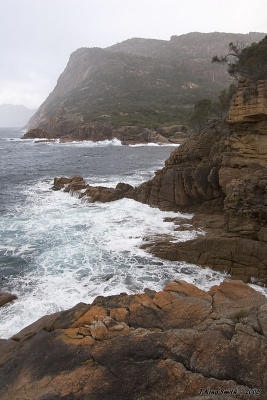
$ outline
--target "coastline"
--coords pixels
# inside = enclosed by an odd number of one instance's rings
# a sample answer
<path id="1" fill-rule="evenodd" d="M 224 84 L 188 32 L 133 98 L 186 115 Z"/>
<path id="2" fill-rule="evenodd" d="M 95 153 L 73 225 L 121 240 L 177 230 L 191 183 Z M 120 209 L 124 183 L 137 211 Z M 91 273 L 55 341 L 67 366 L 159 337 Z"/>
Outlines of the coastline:
<path id="1" fill-rule="evenodd" d="M 116 129 L 111 126 L 91 125 L 78 126 L 72 129 L 70 133 L 54 130 L 48 131 L 39 127 L 30 129 L 23 135 L 22 139 L 35 139 L 38 143 L 42 141 L 51 142 L 56 141 L 60 143 L 78 142 L 89 141 L 93 142 L 114 141 L 118 141 L 123 145 L 129 145 L 133 146 L 138 145 L 154 144 L 159 145 L 174 145 L 183 143 L 188 136 L 188 133 L 180 131 L 180 126 L 173 126 L 154 129 L 142 128 L 135 126 L 129 126 L 121 127 Z"/>
<path id="2" fill-rule="evenodd" d="M 27 393 L 27 400 L 74 399 L 84 399 L 89 396 L 97 400 L 114 396 L 118 399 L 181 398 L 197 399 L 202 394 L 234 394 L 235 398 L 242 400 L 247 395 L 255 395 L 264 400 L 267 387 L 265 372 L 267 368 L 267 324 L 266 320 L 267 298 L 244 282 L 267 285 L 266 196 L 267 185 L 266 144 L 266 114 L 260 114 L 253 104 L 242 105 L 241 86 L 234 104 L 236 112 L 240 106 L 242 113 L 231 113 L 228 121 L 213 122 L 206 130 L 197 135 L 192 135 L 177 149 L 172 152 L 163 169 L 157 171 L 154 178 L 136 187 L 121 182 L 114 188 L 88 185 L 81 176 L 55 178 L 53 190 L 68 192 L 89 203 L 99 202 L 106 203 L 129 198 L 161 210 L 195 212 L 192 228 L 207 233 L 189 241 L 175 242 L 169 237 L 147 237 L 148 243 L 143 247 L 156 256 L 170 260 L 183 260 L 231 273 L 232 279 L 227 279 L 205 291 L 183 281 L 171 281 L 161 292 L 146 288 L 143 294 L 106 296 L 99 296 L 91 304 L 79 303 L 72 309 L 45 316 L 9 339 L 0 341 L 3 351 L 0 359 L 3 375 L 1 400 L 12 398 L 21 400 L 23 393 Z M 183 230 L 189 227 L 185 220 L 169 217 L 171 221 Z"/>

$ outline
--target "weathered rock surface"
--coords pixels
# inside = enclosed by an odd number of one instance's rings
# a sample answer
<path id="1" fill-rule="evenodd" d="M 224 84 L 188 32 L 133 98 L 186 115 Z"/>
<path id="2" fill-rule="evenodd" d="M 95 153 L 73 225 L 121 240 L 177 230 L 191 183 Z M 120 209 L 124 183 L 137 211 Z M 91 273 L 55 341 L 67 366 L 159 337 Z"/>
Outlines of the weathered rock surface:
<path id="1" fill-rule="evenodd" d="M 81 185 L 85 184 L 85 183 L 82 177 L 77 175 L 74 176 L 70 178 L 65 177 L 55 178 L 54 179 L 54 183 L 52 189 L 52 190 L 56 190 L 55 191 L 63 189 L 66 186 L 64 185 L 68 185 L 68 187 L 74 186 L 74 188 L 76 184 Z"/>
<path id="2" fill-rule="evenodd" d="M 229 113 L 229 123 L 246 122 L 252 122 L 256 117 L 256 121 L 259 116 L 263 116 L 264 119 L 266 115 L 267 103 L 267 98 L 266 94 L 267 88 L 267 82 L 265 81 L 251 82 L 246 79 L 240 79 L 239 84 L 238 90 Z"/>
<path id="3" fill-rule="evenodd" d="M 0 340 L 0 400 L 72 400 L 103 399 L 139 400 L 216 399 L 219 392 L 221 398 L 240 399 L 251 398 L 246 394 L 255 389 L 256 397 L 262 400 L 266 399 L 267 381 L 267 334 L 266 315 L 267 299 L 240 281 L 225 281 L 219 286 L 214 286 L 209 292 L 205 292 L 183 281 L 175 281 L 170 283 L 159 293 L 147 289 L 144 294 L 130 295 L 123 294 L 107 297 L 99 297 L 90 305 L 81 303 L 72 309 L 44 317 L 9 340 Z M 210 390 L 205 397 L 200 390 Z"/>
<path id="4" fill-rule="evenodd" d="M 225 147 L 225 139 L 230 133 L 227 125 L 221 121 L 213 124 L 204 132 L 200 135 L 193 135 L 183 144 L 177 149 L 173 151 L 162 170 L 158 171 L 153 179 L 139 186 L 136 191 L 135 196 L 136 200 L 155 206 L 159 207 L 164 210 L 176 210 L 187 209 L 190 207 L 198 207 L 206 203 L 209 210 L 213 203 L 215 209 L 221 208 L 224 196 L 219 183 L 219 167 L 222 157 L 222 152 Z"/>
<path id="5" fill-rule="evenodd" d="M 231 275 L 232 279 L 240 279 L 246 282 L 252 282 L 260 284 L 267 284 L 267 246 L 259 241 L 237 237 L 230 237 L 216 236 L 208 237 L 200 237 L 186 242 L 176 243 L 166 240 L 154 240 L 154 243 L 145 244 L 142 247 L 158 257 L 167 259 L 172 261 L 179 260 L 203 266 L 208 266 L 216 270 L 225 271 Z"/>
<path id="6" fill-rule="evenodd" d="M 6 304 L 18 298 L 17 297 L 17 296 L 13 294 L 5 292 L 0 292 L 0 307 L 1 307 Z"/>

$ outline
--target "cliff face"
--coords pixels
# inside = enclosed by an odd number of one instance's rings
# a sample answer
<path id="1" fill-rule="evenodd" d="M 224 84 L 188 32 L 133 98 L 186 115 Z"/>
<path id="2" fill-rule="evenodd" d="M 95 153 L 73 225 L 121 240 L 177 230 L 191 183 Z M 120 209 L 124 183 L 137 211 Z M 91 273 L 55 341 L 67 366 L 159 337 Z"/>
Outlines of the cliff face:
<path id="1" fill-rule="evenodd" d="M 267 99 L 267 81 L 258 81 L 257 83 L 251 82 L 245 79 L 241 79 L 239 82 L 239 86 L 235 97 L 232 104 L 231 108 L 229 112 L 229 117 L 228 121 L 231 123 L 246 122 L 253 122 L 253 120 L 259 121 L 261 118 L 266 121 Z"/>
<path id="2" fill-rule="evenodd" d="M 224 205 L 224 209 L 226 220 L 226 227 L 229 232 L 237 232 L 241 235 L 260 240 L 266 241 L 267 205 L 267 94 L 267 84 L 263 81 L 259 81 L 254 87 L 250 82 L 242 81 L 239 85 L 239 89 L 231 107 L 228 121 L 230 125 L 231 135 L 225 140 L 226 150 L 223 155 L 219 176 L 220 185 L 225 195 Z"/>
<path id="3" fill-rule="evenodd" d="M 143 128 L 155 129 L 162 126 L 184 124 L 189 107 L 202 97 L 214 98 L 228 83 L 228 78 L 225 66 L 216 66 L 210 62 L 212 56 L 217 53 L 224 53 L 230 41 L 240 41 L 246 44 L 262 39 L 264 34 L 253 33 L 246 35 L 215 33 L 206 34 L 194 33 L 176 37 L 172 37 L 170 41 L 138 39 L 131 39 L 106 49 L 92 48 L 81 48 L 72 54 L 66 68 L 59 78 L 56 87 L 29 122 L 29 128 L 40 128 L 46 131 L 46 137 L 70 137 L 74 139 L 97 140 L 108 139 L 122 133 L 117 129 L 122 127 L 137 126 L 141 132 Z M 130 140 L 134 142 L 134 133 Z"/>
<path id="4" fill-rule="evenodd" d="M 221 163 L 223 150 L 225 149 L 225 137 L 228 137 L 230 133 L 227 125 L 222 123 L 212 125 L 199 136 L 195 135 L 190 138 L 176 150 L 174 151 L 166 162 L 164 168 L 156 173 L 156 175 L 152 180 L 141 185 L 136 191 L 136 198 L 137 200 L 160 208 L 164 210 L 173 210 L 193 208 L 205 204 L 209 207 L 214 203 L 214 207 L 221 206 L 224 195 L 219 183 L 219 167 Z"/>
<path id="5" fill-rule="evenodd" d="M 96 298 L 92 305 L 82 303 L 69 310 L 44 317 L 19 333 L 9 340 L 0 340 L 0 400 L 83 400 L 92 399 L 141 400 L 214 399 L 218 397 L 243 400 L 252 396 L 262 400 L 266 399 L 267 341 L 267 299 L 240 281 L 225 281 L 219 286 L 214 286 L 210 291 L 205 292 L 183 281 L 175 281 L 170 283 L 159 293 L 147 289 L 144 294 L 130 295 L 123 294 L 115 296 Z"/>
<path id="6" fill-rule="evenodd" d="M 186 209 L 205 214 L 200 222 L 209 233 L 209 215 L 213 213 L 221 213 L 224 220 L 224 227 L 221 231 L 219 237 L 211 233 L 204 238 L 177 245 L 169 243 L 159 243 L 150 249 L 154 254 L 171 259 L 180 259 L 228 271 L 234 276 L 246 281 L 251 279 L 267 283 L 267 110 L 266 103 L 267 97 L 266 82 L 259 81 L 256 85 L 242 80 L 230 110 L 228 122 L 216 122 L 198 136 L 194 136 L 173 152 L 162 170 L 158 171 L 153 179 L 137 188 L 135 198 L 139 201 L 168 210 Z"/>

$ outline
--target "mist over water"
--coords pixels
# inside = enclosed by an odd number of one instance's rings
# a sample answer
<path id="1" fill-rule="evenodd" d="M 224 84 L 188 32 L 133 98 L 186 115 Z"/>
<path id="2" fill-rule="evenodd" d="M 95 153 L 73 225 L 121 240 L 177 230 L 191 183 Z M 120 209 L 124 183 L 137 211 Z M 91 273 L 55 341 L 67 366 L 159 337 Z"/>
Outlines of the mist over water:
<path id="1" fill-rule="evenodd" d="M 194 237 L 202 232 L 174 231 L 174 224 L 163 220 L 167 217 L 176 217 L 177 213 L 161 211 L 128 199 L 104 204 L 86 204 L 77 198 L 61 191 L 57 192 L 51 191 L 52 179 L 56 176 L 68 176 L 79 174 L 86 178 L 88 183 L 115 186 L 120 180 L 135 185 L 152 177 L 155 171 L 163 166 L 173 147 L 149 146 L 127 147 L 116 141 L 101 143 L 69 143 L 64 145 L 56 143 L 35 143 L 31 140 L 26 141 L 18 140 L 22 133 L 18 131 L 1 129 L 0 134 L 0 185 L 0 291 L 6 290 L 16 294 L 19 299 L 0 309 L 0 337 L 9 337 L 44 315 L 72 307 L 79 302 L 91 302 L 96 296 L 116 294 L 123 292 L 130 293 L 142 292 L 146 288 L 159 290 L 171 279 L 184 279 L 206 289 L 222 280 L 226 275 L 180 262 L 171 262 L 155 258 L 139 248 L 145 237 L 159 234 L 171 234 L 176 241 L 183 241 Z M 190 225 L 191 215 L 184 215 Z"/>

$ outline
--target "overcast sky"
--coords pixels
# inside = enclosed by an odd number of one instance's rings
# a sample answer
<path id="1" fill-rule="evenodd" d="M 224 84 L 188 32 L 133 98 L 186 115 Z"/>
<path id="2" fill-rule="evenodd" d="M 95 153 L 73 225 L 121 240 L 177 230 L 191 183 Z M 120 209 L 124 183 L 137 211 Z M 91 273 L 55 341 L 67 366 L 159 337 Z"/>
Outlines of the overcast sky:
<path id="1" fill-rule="evenodd" d="M 266 32 L 267 0 L 0 0 L 0 47 L 1 51 L 0 68 L 0 103 L 24 104 L 29 107 L 38 107 L 53 88 L 59 75 L 65 67 L 71 52 L 80 47 L 90 47 L 94 46 L 105 47 L 129 38 L 136 37 L 167 39 L 172 35 L 177 35 L 194 31 L 205 32 L 219 31 L 224 32 L 247 33 L 251 31 Z"/>

